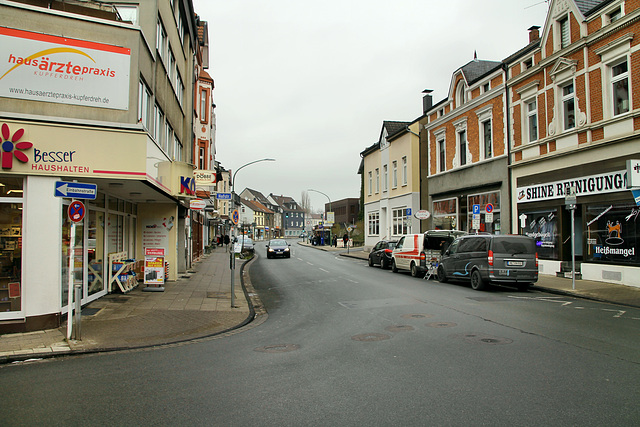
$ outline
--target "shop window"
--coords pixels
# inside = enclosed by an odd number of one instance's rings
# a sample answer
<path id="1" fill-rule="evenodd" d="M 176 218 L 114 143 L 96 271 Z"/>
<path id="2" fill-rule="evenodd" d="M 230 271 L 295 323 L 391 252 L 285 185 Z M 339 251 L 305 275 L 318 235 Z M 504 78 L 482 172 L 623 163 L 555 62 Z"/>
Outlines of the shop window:
<path id="1" fill-rule="evenodd" d="M 435 201 L 433 202 L 433 224 L 435 229 L 452 230 L 456 230 L 458 225 L 457 216 L 457 198 Z"/>
<path id="2" fill-rule="evenodd" d="M 593 262 L 623 264 L 627 265 L 640 266 L 640 257 L 638 251 L 640 244 L 640 207 L 631 202 L 622 202 L 611 204 L 586 206 L 585 215 L 586 226 L 584 238 L 586 242 L 586 253 L 585 260 Z"/>
<path id="3" fill-rule="evenodd" d="M 13 312 L 22 310 L 22 282 L 21 278 L 22 262 L 22 201 L 15 199 L 16 195 L 10 195 L 11 198 L 0 198 L 0 312 Z M 22 187 L 22 179 L 0 178 L 0 184 L 5 196 L 7 191 L 5 187 L 12 187 L 16 189 L 19 180 Z"/>
<path id="4" fill-rule="evenodd" d="M 467 212 L 473 213 L 473 205 L 480 205 L 480 219 L 479 228 L 473 226 L 473 219 L 472 215 L 468 215 L 468 230 L 476 229 L 481 232 L 485 232 L 493 234 L 500 234 L 501 230 L 501 221 L 500 192 L 496 191 L 497 192 L 492 192 L 470 195 L 467 198 Z"/>
<path id="5" fill-rule="evenodd" d="M 68 306 L 69 297 L 68 293 L 70 274 L 74 284 L 82 284 L 84 280 L 84 259 L 83 255 L 84 247 L 84 221 L 75 224 L 75 238 L 73 241 L 74 249 L 72 253 L 71 248 L 71 233 L 72 223 L 69 218 L 68 211 L 68 201 L 62 205 L 62 216 L 63 220 L 62 229 L 62 243 L 61 288 L 61 307 Z"/>
<path id="6" fill-rule="evenodd" d="M 526 215 L 526 225 L 522 230 L 522 234 L 532 237 L 536 240 L 538 255 L 541 259 L 555 260 L 559 259 L 560 237 L 558 234 L 558 213 L 556 209 L 551 210 L 535 211 L 525 211 L 519 213 L 519 218 L 522 214 Z"/>

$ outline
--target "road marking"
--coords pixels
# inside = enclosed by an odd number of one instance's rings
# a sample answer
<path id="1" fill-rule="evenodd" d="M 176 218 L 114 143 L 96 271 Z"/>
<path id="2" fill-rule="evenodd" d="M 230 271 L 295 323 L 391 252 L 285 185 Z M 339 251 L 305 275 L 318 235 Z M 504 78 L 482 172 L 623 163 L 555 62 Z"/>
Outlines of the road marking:
<path id="1" fill-rule="evenodd" d="M 307 261 L 307 264 L 312 266 L 315 265 L 311 263 Z"/>
<path id="2" fill-rule="evenodd" d="M 349 279 L 345 279 L 348 281 L 352 283 L 357 284 L 360 282 Z"/>
<path id="3" fill-rule="evenodd" d="M 604 309 L 601 310 L 606 311 L 613 312 L 618 313 L 612 317 L 616 318 L 619 318 L 627 312 L 623 310 Z"/>
<path id="4" fill-rule="evenodd" d="M 329 273 L 331 272 L 322 268 L 320 268 L 318 269 L 324 272 Z"/>

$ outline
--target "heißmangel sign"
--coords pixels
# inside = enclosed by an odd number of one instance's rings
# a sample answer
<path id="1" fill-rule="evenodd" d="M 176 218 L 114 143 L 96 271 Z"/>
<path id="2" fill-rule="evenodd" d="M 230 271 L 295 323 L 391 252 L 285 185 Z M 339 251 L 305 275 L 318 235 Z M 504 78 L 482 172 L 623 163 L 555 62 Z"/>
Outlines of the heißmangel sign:
<path id="1" fill-rule="evenodd" d="M 129 85 L 130 49 L 91 41 L 74 39 L 8 28 L 0 26 L 0 97 L 68 104 L 112 109 L 127 110 L 129 105 Z"/>

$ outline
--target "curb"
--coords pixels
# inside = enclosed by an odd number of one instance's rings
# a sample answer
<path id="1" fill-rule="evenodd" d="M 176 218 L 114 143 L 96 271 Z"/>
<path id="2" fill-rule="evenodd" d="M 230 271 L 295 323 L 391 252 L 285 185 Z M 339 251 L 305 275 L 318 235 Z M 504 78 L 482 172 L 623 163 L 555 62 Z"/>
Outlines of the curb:
<path id="1" fill-rule="evenodd" d="M 179 340 L 158 344 L 154 344 L 126 347 L 107 347 L 90 349 L 62 351 L 54 353 L 49 352 L 45 353 L 33 353 L 21 355 L 10 355 L 0 357 L 0 365 L 4 365 L 18 363 L 23 363 L 63 357 L 88 355 L 92 354 L 117 352 L 126 351 L 141 351 L 183 345 L 188 343 L 201 342 L 206 340 L 224 336 L 228 336 L 238 332 L 243 328 L 250 324 L 257 326 L 263 323 L 268 317 L 267 313 L 259 297 L 252 286 L 248 273 L 245 279 L 245 267 L 249 266 L 258 257 L 255 254 L 251 259 L 243 263 L 240 269 L 240 276 L 242 288 L 249 307 L 249 316 L 242 322 L 230 328 L 211 334 L 189 339 Z"/>

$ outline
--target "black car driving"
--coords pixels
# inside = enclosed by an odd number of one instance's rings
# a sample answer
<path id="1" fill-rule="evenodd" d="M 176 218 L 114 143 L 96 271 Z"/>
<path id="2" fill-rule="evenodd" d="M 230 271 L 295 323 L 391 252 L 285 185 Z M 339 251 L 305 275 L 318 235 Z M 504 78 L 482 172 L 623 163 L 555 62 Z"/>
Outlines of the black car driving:
<path id="1" fill-rule="evenodd" d="M 398 241 L 399 240 L 381 240 L 373 247 L 370 253 L 368 258 L 368 262 L 369 266 L 373 266 L 379 264 L 384 269 L 388 269 L 391 265 L 392 258 L 391 255 L 392 251 L 395 247 Z"/>
<path id="2" fill-rule="evenodd" d="M 290 258 L 290 245 L 283 239 L 273 239 L 269 240 L 266 246 L 267 250 L 267 258 L 272 258 L 279 257 Z"/>

